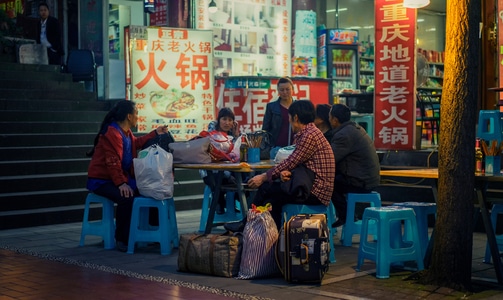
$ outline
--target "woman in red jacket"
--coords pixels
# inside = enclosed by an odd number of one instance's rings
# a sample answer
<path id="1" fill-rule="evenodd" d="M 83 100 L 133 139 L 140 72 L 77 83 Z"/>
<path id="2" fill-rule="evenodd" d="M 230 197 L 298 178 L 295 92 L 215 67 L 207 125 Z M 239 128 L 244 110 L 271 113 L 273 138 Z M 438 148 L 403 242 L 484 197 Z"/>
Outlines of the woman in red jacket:
<path id="1" fill-rule="evenodd" d="M 131 214 L 134 196 L 138 194 L 133 169 L 133 160 L 137 155 L 137 151 L 150 139 L 167 132 L 167 126 L 161 126 L 146 135 L 136 138 L 130 129 L 137 126 L 138 114 L 135 103 L 126 99 L 117 103 L 105 117 L 101 125 L 100 130 L 95 139 L 93 149 L 86 155 L 92 157 L 88 170 L 87 190 L 105 197 L 117 203 L 116 216 L 116 230 L 115 234 L 116 246 L 119 251 L 126 252 L 128 243 Z"/>

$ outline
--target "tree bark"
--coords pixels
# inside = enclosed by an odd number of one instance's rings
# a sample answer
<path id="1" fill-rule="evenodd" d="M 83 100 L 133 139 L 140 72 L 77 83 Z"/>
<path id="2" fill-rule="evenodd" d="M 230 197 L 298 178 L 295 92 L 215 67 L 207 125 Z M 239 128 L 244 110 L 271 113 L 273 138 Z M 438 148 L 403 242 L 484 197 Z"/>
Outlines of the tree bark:
<path id="1" fill-rule="evenodd" d="M 444 80 L 441 103 L 441 136 L 439 146 L 439 172 L 437 214 L 431 265 L 424 273 L 421 282 L 450 287 L 460 290 L 471 290 L 471 283 L 472 251 L 473 237 L 473 216 L 475 156 L 474 152 L 475 138 L 475 130 L 480 70 L 478 66 L 480 51 L 480 43 L 478 31 L 481 18 L 480 13 L 481 4 L 479 0 L 447 0 L 446 31 L 446 46 Z"/>

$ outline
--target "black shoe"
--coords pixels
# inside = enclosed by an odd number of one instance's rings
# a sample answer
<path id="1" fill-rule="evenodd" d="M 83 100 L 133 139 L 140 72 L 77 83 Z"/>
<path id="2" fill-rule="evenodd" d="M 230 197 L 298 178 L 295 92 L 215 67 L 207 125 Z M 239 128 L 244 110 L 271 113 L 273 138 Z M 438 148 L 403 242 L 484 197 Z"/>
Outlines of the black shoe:
<path id="1" fill-rule="evenodd" d="M 246 224 L 246 218 L 241 221 L 235 222 L 229 222 L 224 224 L 224 228 L 228 231 L 235 232 L 243 232 L 244 229 Z"/>
<path id="2" fill-rule="evenodd" d="M 223 206 L 218 205 L 216 209 L 216 214 L 220 215 L 225 214 L 225 210 Z"/>
<path id="3" fill-rule="evenodd" d="M 334 228 L 339 227 L 344 225 L 346 221 L 341 219 L 339 219 L 334 223 L 332 224 L 332 228 Z"/>
<path id="4" fill-rule="evenodd" d="M 121 252 L 127 252 L 128 248 L 128 245 L 126 243 L 116 240 L 116 249 Z"/>

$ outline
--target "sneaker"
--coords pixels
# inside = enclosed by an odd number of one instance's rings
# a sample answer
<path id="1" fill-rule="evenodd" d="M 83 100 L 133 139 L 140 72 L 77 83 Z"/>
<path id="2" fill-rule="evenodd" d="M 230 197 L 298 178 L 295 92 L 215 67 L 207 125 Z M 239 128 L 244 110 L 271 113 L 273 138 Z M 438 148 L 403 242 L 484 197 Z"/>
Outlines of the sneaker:
<path id="1" fill-rule="evenodd" d="M 128 245 L 126 243 L 116 240 L 116 249 L 121 252 L 127 252 L 128 248 Z"/>

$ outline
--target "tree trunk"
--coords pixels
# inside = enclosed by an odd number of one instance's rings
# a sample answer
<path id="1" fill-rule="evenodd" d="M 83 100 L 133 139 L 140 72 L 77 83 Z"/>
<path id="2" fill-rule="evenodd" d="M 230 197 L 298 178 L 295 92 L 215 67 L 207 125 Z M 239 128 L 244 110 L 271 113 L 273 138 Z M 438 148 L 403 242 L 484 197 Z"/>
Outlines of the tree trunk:
<path id="1" fill-rule="evenodd" d="M 474 172 L 475 164 L 474 153 L 478 87 L 480 44 L 478 33 L 480 18 L 480 0 L 447 0 L 446 31 L 446 48 L 444 80 L 441 103 L 441 136 L 439 146 L 439 170 L 437 216 L 431 265 L 422 278 L 422 282 L 464 290 L 469 290 L 471 286 L 471 278 L 473 231 Z"/>

